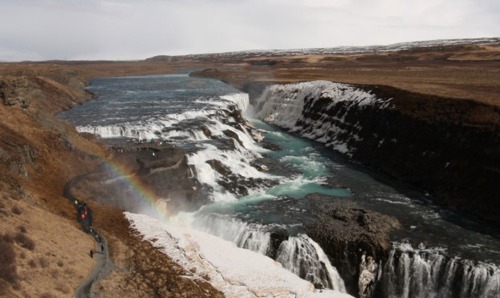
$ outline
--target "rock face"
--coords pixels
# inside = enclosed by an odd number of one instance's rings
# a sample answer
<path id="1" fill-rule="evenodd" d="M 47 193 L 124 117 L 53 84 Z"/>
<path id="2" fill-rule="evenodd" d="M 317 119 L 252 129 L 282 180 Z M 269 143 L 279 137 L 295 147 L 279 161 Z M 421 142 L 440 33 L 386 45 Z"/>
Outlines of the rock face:
<path id="1" fill-rule="evenodd" d="M 399 221 L 393 217 L 369 210 L 359 208 L 354 204 L 333 198 L 314 194 L 307 197 L 308 205 L 316 205 L 315 210 L 324 210 L 314 216 L 314 220 L 306 225 L 307 234 L 321 246 L 343 278 L 348 292 L 352 294 L 359 293 L 360 297 L 365 296 L 370 297 L 370 293 L 374 292 L 375 281 L 378 277 L 375 268 L 379 262 L 384 262 L 387 258 L 391 249 L 391 244 L 388 233 L 400 227 Z"/>
<path id="2" fill-rule="evenodd" d="M 436 202 L 442 206 L 469 216 L 495 224 L 500 224 L 500 202 L 499 198 L 500 164 L 500 111 L 498 107 L 467 100 L 449 99 L 435 96 L 412 93 L 385 86 L 355 86 L 322 81 L 277 86 L 265 91 L 260 116 L 266 121 L 284 127 L 297 134 L 324 143 L 328 147 L 378 171 L 427 190 Z"/>
<path id="3" fill-rule="evenodd" d="M 378 270 L 373 270 L 386 261 L 392 248 L 389 236 L 390 232 L 397 230 L 401 226 L 398 220 L 393 217 L 362 208 L 351 202 L 347 202 L 343 199 L 319 194 L 311 194 L 301 199 L 296 199 L 285 197 L 275 200 L 263 201 L 253 205 L 258 212 L 275 216 L 279 216 L 282 222 L 294 228 L 284 229 L 277 226 L 269 230 L 270 242 L 266 255 L 274 259 L 279 251 L 284 248 L 283 243 L 290 238 L 295 238 L 300 234 L 306 234 L 321 247 L 344 281 L 346 291 L 352 295 L 371 297 L 376 283 L 380 278 Z M 253 218 L 252 210 L 250 210 L 242 216 Z"/>
<path id="4" fill-rule="evenodd" d="M 438 203 L 445 207 L 473 217 L 500 225 L 500 202 L 498 194 L 500 190 L 498 183 L 500 179 L 500 108 L 465 100 L 454 100 L 405 92 L 386 87 L 379 87 L 372 90 L 377 96 L 394 98 L 394 108 L 375 113 L 363 112 L 356 115 L 362 127 L 370 127 L 370 131 L 366 131 L 360 136 L 364 141 L 358 148 L 353 158 L 380 171 L 428 190 Z"/>

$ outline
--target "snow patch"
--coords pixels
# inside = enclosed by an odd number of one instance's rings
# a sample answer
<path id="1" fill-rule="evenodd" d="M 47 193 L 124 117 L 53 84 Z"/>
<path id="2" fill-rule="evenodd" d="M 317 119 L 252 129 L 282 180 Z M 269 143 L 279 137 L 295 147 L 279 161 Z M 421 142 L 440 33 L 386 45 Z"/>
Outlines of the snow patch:
<path id="1" fill-rule="evenodd" d="M 132 228 L 140 232 L 143 238 L 166 254 L 188 271 L 192 272 L 198 278 L 202 279 L 202 276 L 208 276 L 212 285 L 224 293 L 226 297 L 353 297 L 347 294 L 331 290 L 316 290 L 310 282 L 301 279 L 285 269 L 278 263 L 260 254 L 247 250 L 238 248 L 232 243 L 209 234 L 191 229 L 185 226 L 176 226 L 145 215 L 129 213 L 124 214 L 131 224 Z"/>

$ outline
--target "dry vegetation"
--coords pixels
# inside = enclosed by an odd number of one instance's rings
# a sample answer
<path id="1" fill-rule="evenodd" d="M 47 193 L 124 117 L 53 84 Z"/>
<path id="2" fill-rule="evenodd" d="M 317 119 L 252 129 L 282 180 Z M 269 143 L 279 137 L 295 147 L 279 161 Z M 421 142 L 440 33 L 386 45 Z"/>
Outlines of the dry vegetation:
<path id="1" fill-rule="evenodd" d="M 192 272 L 187 272 L 164 254 L 157 250 L 148 242 L 142 240 L 139 234 L 128 229 L 128 223 L 122 213 L 105 206 L 98 210 L 106 210 L 95 220 L 103 227 L 103 231 L 111 244 L 110 252 L 113 260 L 120 270 L 114 270 L 110 276 L 98 283 L 96 287 L 96 293 L 98 297 L 115 297 L 119 296 L 126 297 L 224 297 L 221 293 L 213 288 L 207 280 L 197 277 Z"/>
<path id="2" fill-rule="evenodd" d="M 94 265 L 94 261 L 88 256 L 88 252 L 93 245 L 92 238 L 81 232 L 72 220 L 55 215 L 41 206 L 37 206 L 28 201 L 18 198 L 10 198 L 2 196 L 1 200 L 3 208 L 0 217 L 0 230 L 2 234 L 0 238 L 0 264 L 0 296 L 11 297 L 40 297 L 44 294 L 48 297 L 68 297 L 85 277 L 89 274 Z"/>
<path id="3" fill-rule="evenodd" d="M 238 87 L 243 87 L 248 81 L 267 82 L 292 82 L 312 80 L 327 80 L 346 83 L 374 85 L 386 85 L 409 91 L 446 97 L 476 100 L 489 104 L 500 105 L 500 46 L 492 46 L 472 45 L 456 47 L 453 46 L 371 54 L 306 55 L 302 56 L 280 57 L 252 57 L 244 59 L 240 68 L 217 68 L 217 72 L 211 72 L 206 76 L 220 78 Z"/>

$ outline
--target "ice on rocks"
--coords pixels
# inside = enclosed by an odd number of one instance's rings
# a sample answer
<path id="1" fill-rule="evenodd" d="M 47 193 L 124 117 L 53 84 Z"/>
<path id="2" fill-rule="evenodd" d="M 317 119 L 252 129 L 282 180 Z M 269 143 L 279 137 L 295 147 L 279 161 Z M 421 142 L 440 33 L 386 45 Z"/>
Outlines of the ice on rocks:
<path id="1" fill-rule="evenodd" d="M 357 133 L 363 129 L 358 123 L 354 126 L 344 121 L 347 113 L 373 106 L 382 109 L 390 108 L 392 99 L 382 99 L 369 92 L 350 85 L 325 81 L 312 81 L 285 85 L 274 85 L 265 90 L 262 97 L 258 100 L 257 107 L 261 107 L 256 116 L 268 123 L 287 129 L 304 137 L 329 145 L 335 150 L 348 156 L 352 156 L 354 152 L 348 144 L 352 142 L 361 142 L 362 140 Z M 342 105 L 342 109 L 336 109 L 336 105 Z M 346 126 L 350 126 L 352 130 L 346 130 Z"/>
<path id="2" fill-rule="evenodd" d="M 297 276 L 283 268 L 279 263 L 267 257 L 252 251 L 238 248 L 235 244 L 209 234 L 191 229 L 187 226 L 175 225 L 146 215 L 129 213 L 125 213 L 126 218 L 130 221 L 132 228 L 138 231 L 144 238 L 170 257 L 188 271 L 195 272 L 195 277 L 201 278 L 205 275 L 210 277 L 211 284 L 229 297 L 353 297 L 347 294 L 331 290 L 316 290 L 310 282 L 301 279 Z"/>

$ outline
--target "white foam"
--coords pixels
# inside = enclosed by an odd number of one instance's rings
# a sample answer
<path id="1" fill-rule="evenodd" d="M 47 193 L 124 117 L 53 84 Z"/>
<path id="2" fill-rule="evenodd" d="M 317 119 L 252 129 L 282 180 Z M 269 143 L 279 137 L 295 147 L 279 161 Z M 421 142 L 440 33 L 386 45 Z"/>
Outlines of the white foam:
<path id="1" fill-rule="evenodd" d="M 427 248 L 421 243 L 417 249 L 410 244 L 406 243 L 394 243 L 393 248 L 384 267 L 383 279 L 384 289 L 389 297 L 497 297 L 500 292 L 500 268 L 493 263 L 475 262 L 457 257 L 451 258 L 446 255 L 446 248 Z"/>
<path id="2" fill-rule="evenodd" d="M 300 83 L 281 85 L 274 85 L 266 89 L 260 99 L 257 100 L 257 117 L 268 123 L 276 125 L 315 141 L 323 143 L 335 150 L 348 156 L 352 156 L 355 151 L 346 144 L 353 142 L 362 142 L 359 133 L 363 128 L 358 124 L 352 124 L 345 121 L 346 114 L 351 110 L 359 110 L 371 106 L 377 106 L 381 109 L 391 108 L 391 99 L 380 99 L 371 93 L 349 85 L 324 81 L 312 81 Z M 343 104 L 341 109 L 334 109 L 339 104 Z M 350 127 L 349 131 L 345 127 Z"/>
<path id="3" fill-rule="evenodd" d="M 245 112 L 249 106 L 249 95 L 246 93 L 233 93 L 235 94 L 230 94 L 222 96 L 219 98 L 232 102 L 242 113 L 246 113 Z"/>
<path id="4" fill-rule="evenodd" d="M 218 180 L 223 180 L 224 178 L 206 162 L 210 160 L 217 160 L 224 166 L 229 169 L 232 173 L 239 175 L 245 178 L 278 179 L 278 177 L 260 171 L 250 165 L 250 162 L 258 156 L 243 148 L 239 150 L 221 150 L 210 144 L 204 144 L 204 149 L 188 155 L 188 164 L 195 166 L 197 177 L 200 182 L 211 186 L 215 190 L 210 199 L 217 202 L 226 201 L 236 201 L 236 196 L 230 193 L 217 183 Z M 258 185 L 254 192 L 259 191 L 260 187 Z M 236 143 L 235 141 L 235 146 L 240 146 Z"/>
<path id="5" fill-rule="evenodd" d="M 331 290 L 316 291 L 311 283 L 301 279 L 292 273 L 286 270 L 278 263 L 260 254 L 247 250 L 238 248 L 232 243 L 221 239 L 212 235 L 180 226 L 174 226 L 145 215 L 125 213 L 126 218 L 130 221 L 132 227 L 141 233 L 143 237 L 186 269 L 194 274 L 196 278 L 202 279 L 202 276 L 208 276 L 212 285 L 224 293 L 225 297 L 352 297 L 347 294 Z"/>

